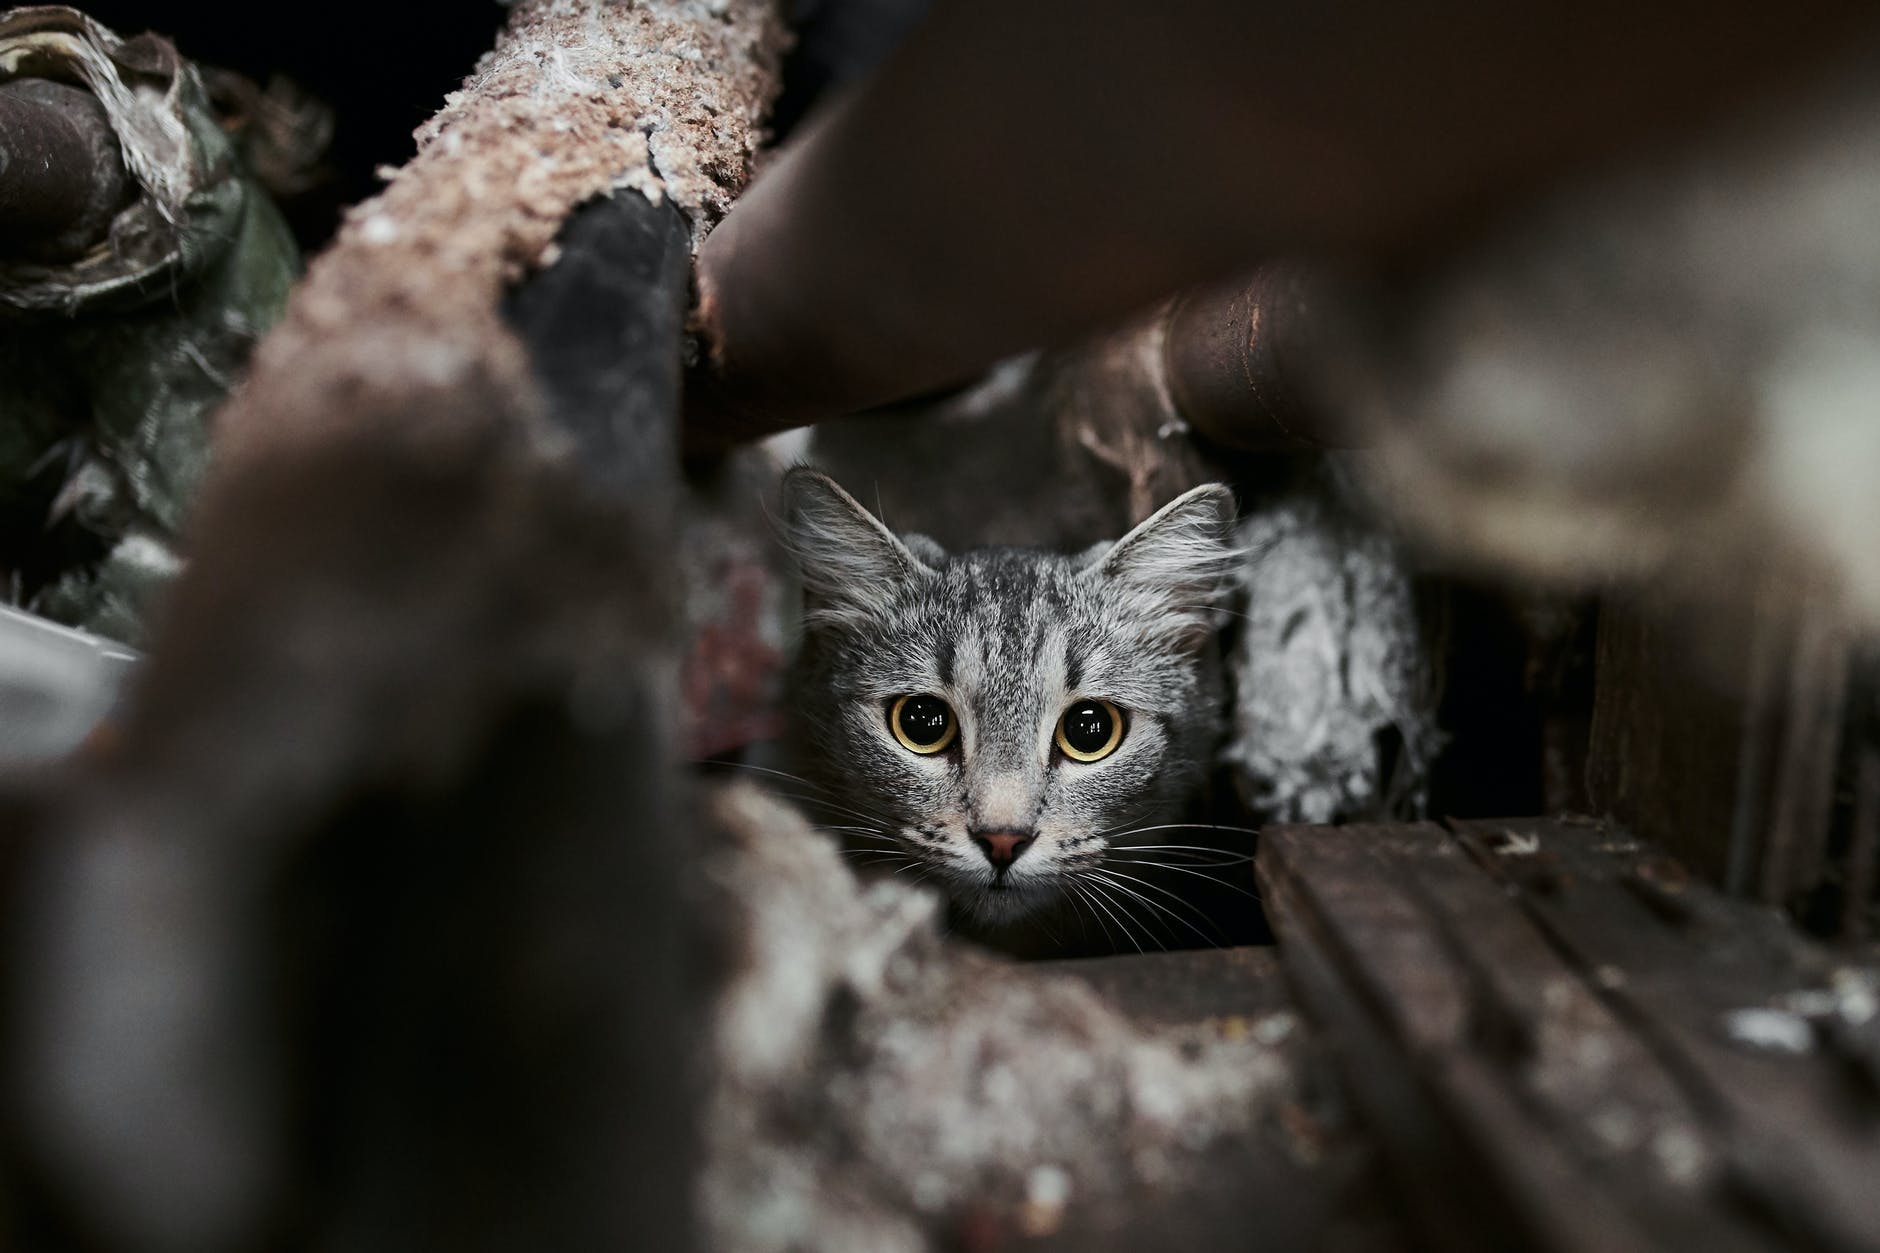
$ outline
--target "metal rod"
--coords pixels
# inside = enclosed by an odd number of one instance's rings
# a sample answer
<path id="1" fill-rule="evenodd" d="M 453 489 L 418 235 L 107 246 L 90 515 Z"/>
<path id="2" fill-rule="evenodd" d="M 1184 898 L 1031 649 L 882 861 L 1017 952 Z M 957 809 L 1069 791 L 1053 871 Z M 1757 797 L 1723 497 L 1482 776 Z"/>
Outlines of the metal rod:
<path id="1" fill-rule="evenodd" d="M 130 186 L 118 144 L 103 106 L 91 92 L 59 82 L 29 78 L 0 83 L 0 258 L 52 262 L 76 259 L 103 239 L 117 210 L 123 206 Z"/>

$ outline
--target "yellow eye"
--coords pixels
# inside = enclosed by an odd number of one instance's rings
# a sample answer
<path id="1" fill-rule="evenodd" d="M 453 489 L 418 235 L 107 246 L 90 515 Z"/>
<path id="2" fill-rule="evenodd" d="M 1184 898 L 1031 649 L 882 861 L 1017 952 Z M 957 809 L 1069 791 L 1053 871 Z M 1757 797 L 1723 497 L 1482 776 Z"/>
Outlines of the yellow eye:
<path id="1" fill-rule="evenodd" d="M 952 744 L 957 734 L 957 723 L 952 711 L 944 699 L 928 694 L 911 694 L 898 697 L 890 708 L 888 718 L 890 729 L 899 743 L 911 752 L 921 755 L 937 754 Z"/>
<path id="2" fill-rule="evenodd" d="M 1113 753 L 1121 743 L 1125 730 L 1125 719 L 1122 710 L 1107 700 L 1091 699 L 1076 702 L 1066 709 L 1059 720 L 1055 738 L 1058 748 L 1072 760 L 1085 763 L 1099 761 Z"/>

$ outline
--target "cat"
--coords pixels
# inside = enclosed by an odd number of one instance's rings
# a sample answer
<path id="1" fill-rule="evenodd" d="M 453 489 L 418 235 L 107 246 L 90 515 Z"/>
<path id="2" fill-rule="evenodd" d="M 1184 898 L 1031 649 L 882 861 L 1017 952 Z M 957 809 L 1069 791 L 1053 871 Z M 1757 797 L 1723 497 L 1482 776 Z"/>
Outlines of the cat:
<path id="1" fill-rule="evenodd" d="M 1143 878 L 1152 857 L 1137 851 L 1164 843 L 1205 785 L 1222 726 L 1223 687 L 1216 655 L 1217 611 L 1237 560 L 1234 496 L 1218 483 L 1188 490 L 1118 540 L 1071 555 L 1021 548 L 980 548 L 950 554 L 922 535 L 896 535 L 826 475 L 800 465 L 784 476 L 785 537 L 801 572 L 804 602 L 801 639 L 789 683 L 796 752 L 829 822 L 860 856 L 919 873 L 944 891 L 953 930 L 1007 951 L 1032 956 L 1076 946 L 1066 936 L 1136 937 L 1161 888 Z"/>

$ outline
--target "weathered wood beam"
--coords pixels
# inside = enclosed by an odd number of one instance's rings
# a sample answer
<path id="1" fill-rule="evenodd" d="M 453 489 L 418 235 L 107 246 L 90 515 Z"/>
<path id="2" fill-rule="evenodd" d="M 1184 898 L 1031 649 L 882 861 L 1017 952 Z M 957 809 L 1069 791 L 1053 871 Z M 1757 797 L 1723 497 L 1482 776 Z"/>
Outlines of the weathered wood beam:
<path id="1" fill-rule="evenodd" d="M 1859 1048 L 1841 1041 L 1871 1015 L 1872 987 L 1762 908 L 1720 898 L 1649 847 L 1607 827 L 1527 821 L 1402 827 L 1278 828 L 1264 834 L 1260 867 L 1289 971 L 1329 1040 L 1431 1244 L 1448 1248 L 1649 1249 L 1868 1248 L 1880 1231 L 1880 1204 L 1873 1195 L 1875 1118 Z"/>
<path id="2" fill-rule="evenodd" d="M 193 519 L 191 563 L 165 611 L 114 744 L 58 782 L 14 863 L 4 986 L 14 1191 L 40 1246 L 109 1249 L 685 1247 L 690 1243 L 692 1005 L 684 888 L 692 818 L 673 769 L 672 443 L 688 240 L 721 214 L 747 174 L 784 35 L 772 4 L 523 0 L 491 53 L 420 135 L 419 153 L 316 260 L 218 426 L 217 462 Z"/>
<path id="3" fill-rule="evenodd" d="M 1587 768 L 1588 796 L 1596 811 L 1670 850 L 1716 884 L 1770 903 L 1806 908 L 1809 896 L 1840 874 L 1828 856 L 1835 815 L 1834 793 L 1854 640 L 1831 609 L 1766 585 L 1756 602 L 1730 617 L 1708 612 L 1700 624 L 1696 612 L 1647 597 L 1613 597 L 1601 612 Z"/>

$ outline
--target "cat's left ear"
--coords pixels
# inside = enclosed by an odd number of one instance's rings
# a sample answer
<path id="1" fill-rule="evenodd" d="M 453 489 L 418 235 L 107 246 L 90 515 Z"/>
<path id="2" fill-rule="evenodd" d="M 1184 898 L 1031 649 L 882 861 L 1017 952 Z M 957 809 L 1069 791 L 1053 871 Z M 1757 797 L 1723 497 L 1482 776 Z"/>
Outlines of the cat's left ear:
<path id="1" fill-rule="evenodd" d="M 1212 613 L 1228 586 L 1241 553 L 1235 538 L 1236 504 L 1231 490 L 1220 483 L 1198 486 L 1173 500 L 1108 548 L 1089 553 L 1091 574 L 1140 599 L 1178 635 L 1205 634 L 1212 626 Z"/>

